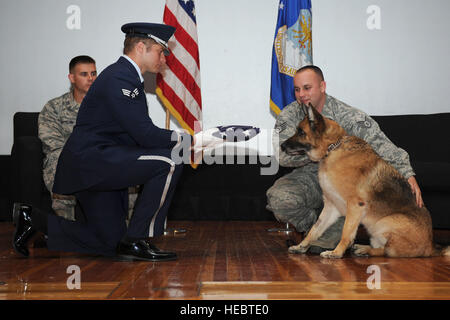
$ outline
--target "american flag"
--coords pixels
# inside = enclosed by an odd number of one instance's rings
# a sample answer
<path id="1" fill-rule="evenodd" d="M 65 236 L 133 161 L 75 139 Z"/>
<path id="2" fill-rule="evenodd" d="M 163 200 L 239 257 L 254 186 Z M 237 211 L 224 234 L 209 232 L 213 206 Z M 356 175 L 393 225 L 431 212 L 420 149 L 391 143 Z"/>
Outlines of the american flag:
<path id="1" fill-rule="evenodd" d="M 163 23 L 176 27 L 176 32 L 169 42 L 169 46 L 171 53 L 166 59 L 167 68 L 157 75 L 157 87 L 156 92 L 164 105 L 177 120 L 183 128 L 189 131 L 192 135 L 196 132 L 201 131 L 202 112 L 199 56 L 195 7 L 193 0 L 166 0 L 163 19 Z"/>

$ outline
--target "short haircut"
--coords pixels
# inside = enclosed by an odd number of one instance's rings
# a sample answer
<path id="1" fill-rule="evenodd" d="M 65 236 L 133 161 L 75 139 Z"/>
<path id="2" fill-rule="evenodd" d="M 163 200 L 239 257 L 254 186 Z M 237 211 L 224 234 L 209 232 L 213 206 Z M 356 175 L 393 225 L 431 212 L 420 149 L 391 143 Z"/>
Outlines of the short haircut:
<path id="1" fill-rule="evenodd" d="M 80 56 L 73 57 L 69 64 L 69 71 L 71 74 L 73 70 L 76 65 L 82 63 L 91 64 L 95 64 L 95 60 L 92 58 L 86 55 L 80 55 Z"/>
<path id="2" fill-rule="evenodd" d="M 318 67 L 314 65 L 306 65 L 308 66 L 304 66 L 297 70 L 296 73 L 297 74 L 303 71 L 307 70 L 311 70 L 318 75 L 321 80 L 324 81 L 324 78 L 322 70 Z"/>
<path id="3" fill-rule="evenodd" d="M 141 37 L 126 37 L 124 41 L 124 45 L 123 54 L 126 54 L 130 53 L 139 42 L 143 42 L 146 46 L 147 47 L 151 46 L 153 44 L 157 44 L 155 43 L 157 42 L 152 39 Z"/>

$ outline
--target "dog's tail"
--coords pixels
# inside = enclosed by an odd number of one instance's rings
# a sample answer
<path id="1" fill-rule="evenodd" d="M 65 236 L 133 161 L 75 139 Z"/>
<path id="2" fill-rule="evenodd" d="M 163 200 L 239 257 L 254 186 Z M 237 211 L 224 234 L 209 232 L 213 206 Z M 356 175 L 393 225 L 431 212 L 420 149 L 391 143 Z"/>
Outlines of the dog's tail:
<path id="1" fill-rule="evenodd" d="M 450 246 L 443 246 L 436 244 L 435 243 L 434 248 L 433 256 L 450 256 Z"/>

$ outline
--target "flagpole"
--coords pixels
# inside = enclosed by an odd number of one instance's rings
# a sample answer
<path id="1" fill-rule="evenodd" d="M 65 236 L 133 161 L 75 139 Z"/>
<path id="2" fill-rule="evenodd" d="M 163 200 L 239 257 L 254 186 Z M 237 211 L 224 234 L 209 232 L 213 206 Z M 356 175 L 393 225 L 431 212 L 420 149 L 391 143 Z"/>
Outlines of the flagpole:
<path id="1" fill-rule="evenodd" d="M 180 229 L 172 228 L 167 228 L 167 218 L 166 216 L 165 223 L 165 228 L 164 233 L 165 235 L 173 233 L 173 234 L 180 233 L 186 233 L 186 229 L 178 228 Z M 166 129 L 170 129 L 170 113 L 168 108 L 166 108 L 166 114 L 165 127 Z"/>
<path id="2" fill-rule="evenodd" d="M 166 116 L 165 127 L 166 129 L 170 129 L 170 113 L 168 109 L 166 107 Z"/>

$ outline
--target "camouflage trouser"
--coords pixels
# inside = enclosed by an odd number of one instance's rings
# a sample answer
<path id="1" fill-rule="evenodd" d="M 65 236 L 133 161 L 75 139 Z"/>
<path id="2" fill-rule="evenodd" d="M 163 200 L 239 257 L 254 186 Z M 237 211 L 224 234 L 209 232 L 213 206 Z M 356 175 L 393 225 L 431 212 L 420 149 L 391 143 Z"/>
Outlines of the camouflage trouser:
<path id="1" fill-rule="evenodd" d="M 75 210 L 76 202 L 75 197 L 71 196 L 67 196 L 53 195 L 52 204 L 52 208 L 56 214 L 57 215 L 62 217 L 68 220 L 75 221 Z M 55 198 L 55 196 L 57 197 L 59 198 Z M 61 198 L 64 197 L 65 199 Z"/>
<path id="2" fill-rule="evenodd" d="M 293 225 L 298 232 L 307 232 L 315 222 L 323 207 L 322 193 L 318 179 L 318 164 L 310 164 L 303 167 L 297 168 L 290 173 L 278 179 L 272 187 L 268 189 L 267 194 L 268 204 L 267 209 L 273 212 L 276 219 L 282 222 L 287 222 Z"/>

